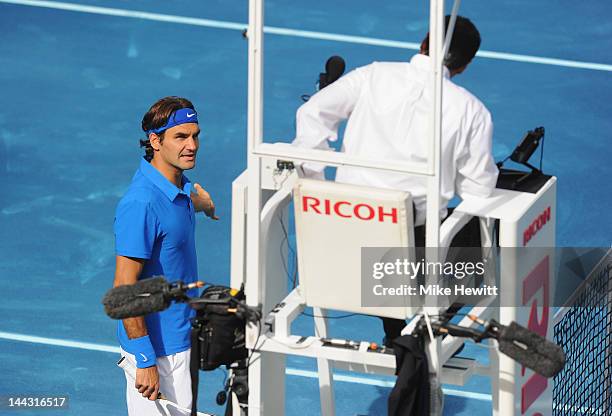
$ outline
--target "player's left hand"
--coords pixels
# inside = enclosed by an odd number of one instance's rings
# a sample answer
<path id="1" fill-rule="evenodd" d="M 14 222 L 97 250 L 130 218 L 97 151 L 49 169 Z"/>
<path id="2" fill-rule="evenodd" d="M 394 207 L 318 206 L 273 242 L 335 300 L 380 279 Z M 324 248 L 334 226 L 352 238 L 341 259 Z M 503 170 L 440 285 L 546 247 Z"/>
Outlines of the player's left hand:
<path id="1" fill-rule="evenodd" d="M 191 196 L 192 202 L 193 202 L 195 211 L 198 212 L 202 211 L 209 217 L 214 220 L 220 219 L 215 215 L 215 206 L 213 201 L 208 192 L 199 184 L 195 182 Z"/>

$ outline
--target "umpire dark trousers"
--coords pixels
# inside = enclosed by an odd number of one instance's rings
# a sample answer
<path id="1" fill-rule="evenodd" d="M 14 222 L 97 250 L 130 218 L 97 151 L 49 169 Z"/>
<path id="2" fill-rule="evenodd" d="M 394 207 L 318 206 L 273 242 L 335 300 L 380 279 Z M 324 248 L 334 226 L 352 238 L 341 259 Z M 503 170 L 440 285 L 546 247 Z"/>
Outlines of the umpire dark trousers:
<path id="1" fill-rule="evenodd" d="M 452 241 L 450 246 L 451 248 L 472 247 L 481 247 L 481 242 L 479 221 L 479 217 L 473 217 L 456 235 Z M 385 346 L 392 347 L 392 341 L 401 335 L 401 332 L 406 325 L 405 320 L 381 317 L 385 334 Z M 425 248 L 425 225 L 415 227 L 414 231 L 415 243 L 415 247 Z M 474 255 L 474 250 L 466 250 L 464 256 L 459 252 L 458 257 L 463 261 L 470 261 L 476 263 L 483 259 L 475 259 L 470 257 Z M 447 311 L 450 313 L 456 312 L 462 305 L 454 305 Z M 448 208 L 449 216 L 453 213 L 454 208 Z"/>

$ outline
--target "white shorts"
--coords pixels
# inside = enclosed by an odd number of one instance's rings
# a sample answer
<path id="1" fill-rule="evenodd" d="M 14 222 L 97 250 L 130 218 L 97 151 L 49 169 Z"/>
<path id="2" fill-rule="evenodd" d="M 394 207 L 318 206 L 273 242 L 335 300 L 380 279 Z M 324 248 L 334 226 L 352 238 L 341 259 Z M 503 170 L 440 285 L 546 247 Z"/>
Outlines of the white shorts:
<path id="1" fill-rule="evenodd" d="M 156 362 L 160 380 L 160 392 L 164 394 L 169 400 L 181 407 L 190 409 L 192 404 L 191 380 L 190 371 L 190 348 L 189 350 L 175 354 L 163 357 L 157 357 Z M 126 395 L 127 407 L 129 416 L 167 416 L 159 403 L 150 400 L 142 396 L 135 387 L 135 381 L 126 374 Z M 135 356 L 121 349 L 121 355 L 131 362 L 135 368 L 136 364 Z"/>

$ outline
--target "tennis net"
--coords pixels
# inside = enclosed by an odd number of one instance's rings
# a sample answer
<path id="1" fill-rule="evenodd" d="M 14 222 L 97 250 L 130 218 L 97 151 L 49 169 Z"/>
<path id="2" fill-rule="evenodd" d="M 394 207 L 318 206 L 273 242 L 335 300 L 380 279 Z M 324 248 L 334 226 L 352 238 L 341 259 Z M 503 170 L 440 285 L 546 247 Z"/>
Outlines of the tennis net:
<path id="1" fill-rule="evenodd" d="M 553 391 L 553 416 L 588 415 L 612 415 L 612 250 L 609 250 L 567 303 L 556 315 L 554 330 L 555 342 L 564 349 L 567 361 L 564 369 L 555 377 Z"/>

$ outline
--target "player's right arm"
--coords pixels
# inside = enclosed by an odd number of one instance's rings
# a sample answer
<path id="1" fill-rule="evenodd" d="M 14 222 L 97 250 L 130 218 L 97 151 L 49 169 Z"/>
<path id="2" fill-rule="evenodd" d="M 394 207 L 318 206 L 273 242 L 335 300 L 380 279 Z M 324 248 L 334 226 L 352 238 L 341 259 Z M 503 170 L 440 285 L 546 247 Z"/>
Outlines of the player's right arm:
<path id="1" fill-rule="evenodd" d="M 149 202 L 145 199 L 132 197 L 122 199 L 117 208 L 114 227 L 115 235 L 116 266 L 114 286 L 136 283 L 142 273 L 146 259 L 151 259 L 153 248 L 159 236 L 159 223 L 156 215 Z M 156 355 L 149 336 L 144 317 L 123 319 L 124 328 L 128 338 L 129 346 L 126 350 L 134 355 L 137 363 L 136 380 L 136 387 L 143 396 L 153 400 L 157 399 L 159 387 L 159 376 L 156 364 Z"/>
<path id="2" fill-rule="evenodd" d="M 116 256 L 116 267 L 113 287 L 132 284 L 136 283 L 144 267 L 144 259 L 121 256 Z M 156 365 L 154 363 L 152 366 L 144 368 L 137 368 L 135 386 L 142 395 L 152 400 L 157 399 L 159 391 L 159 376 Z M 123 321 L 124 328 L 129 339 L 135 339 L 147 336 L 148 333 L 144 317 L 125 318 Z"/>

